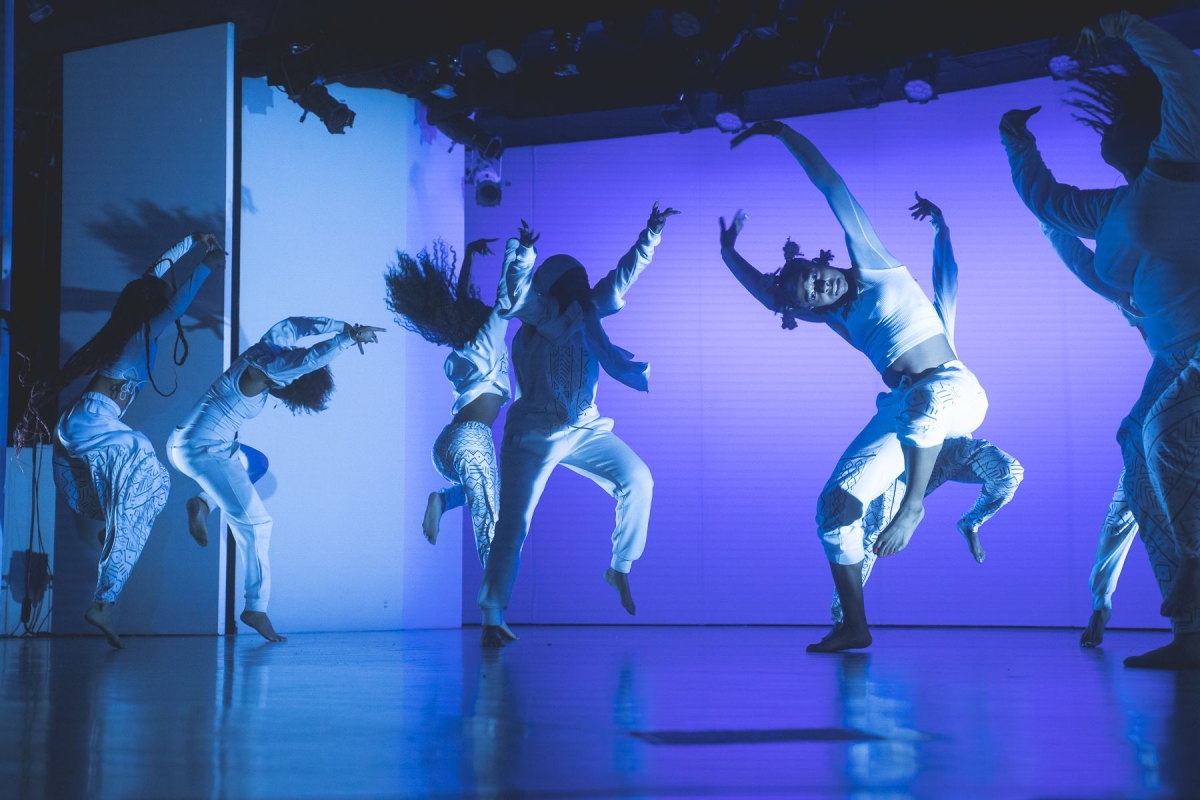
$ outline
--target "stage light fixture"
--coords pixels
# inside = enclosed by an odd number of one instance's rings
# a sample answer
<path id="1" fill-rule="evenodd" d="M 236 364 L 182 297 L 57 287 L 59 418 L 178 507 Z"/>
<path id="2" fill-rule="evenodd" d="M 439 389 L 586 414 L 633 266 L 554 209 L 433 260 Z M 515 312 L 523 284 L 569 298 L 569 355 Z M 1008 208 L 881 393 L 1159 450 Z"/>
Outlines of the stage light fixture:
<path id="1" fill-rule="evenodd" d="M 1070 80 L 1078 77 L 1082 67 L 1077 51 L 1076 43 L 1072 37 L 1058 37 L 1051 41 L 1047 55 L 1047 69 L 1054 80 Z"/>
<path id="2" fill-rule="evenodd" d="M 435 127 L 454 142 L 460 144 L 487 160 L 496 161 L 500 158 L 504 150 L 504 146 L 500 137 L 491 135 L 465 113 L 460 112 L 438 119 L 435 123 Z"/>
<path id="3" fill-rule="evenodd" d="M 847 85 L 849 92 L 856 105 L 865 108 L 875 108 L 884 100 L 883 88 L 886 81 L 886 73 L 882 74 L 862 74 L 849 77 Z"/>
<path id="4" fill-rule="evenodd" d="M 665 107 L 662 112 L 662 119 L 668 129 L 682 133 L 690 132 L 698 127 L 697 118 L 699 107 L 699 98 L 697 94 L 689 92 L 681 94 L 675 102 Z"/>
<path id="5" fill-rule="evenodd" d="M 517 61 L 512 52 L 506 48 L 502 47 L 494 47 L 486 51 L 486 58 L 493 71 L 499 75 L 506 75 L 515 72 L 517 68 Z"/>
<path id="6" fill-rule="evenodd" d="M 53 7 L 48 3 L 43 0 L 27 0 L 26 4 L 26 8 L 29 19 L 35 23 L 40 23 L 50 16 L 53 12 Z"/>
<path id="7" fill-rule="evenodd" d="M 310 112 L 314 114 L 322 121 L 329 132 L 335 134 L 344 134 L 347 127 L 352 127 L 356 115 L 345 103 L 332 98 L 325 86 L 319 80 L 303 88 L 299 95 L 289 97 L 305 110 L 299 121 L 304 121 Z"/>
<path id="8" fill-rule="evenodd" d="M 435 60 L 428 62 L 435 72 L 432 82 L 433 87 L 429 90 L 432 95 L 445 99 L 452 99 L 456 97 L 455 83 L 462 74 L 460 59 L 454 56 L 447 56 L 439 60 Z"/>
<path id="9" fill-rule="evenodd" d="M 552 51 L 557 54 L 557 63 L 554 74 L 560 77 L 567 77 L 578 75 L 577 56 L 581 43 L 581 35 L 570 31 L 556 31 L 551 46 Z"/>
<path id="10" fill-rule="evenodd" d="M 720 130 L 727 133 L 736 133 L 745 127 L 744 117 L 745 113 L 745 94 L 740 93 L 724 94 L 720 95 L 717 102 L 716 112 L 714 116 L 715 123 Z"/>
<path id="11" fill-rule="evenodd" d="M 683 38 L 690 38 L 699 35 L 702 31 L 703 27 L 698 17 L 687 9 L 676 8 L 668 10 L 667 15 L 669 25 L 674 33 Z"/>
<path id="12" fill-rule="evenodd" d="M 503 187 L 502 174 L 502 158 L 488 159 L 475 151 L 468 151 L 466 162 L 466 182 L 474 186 L 474 197 L 476 204 L 482 207 L 495 207 L 501 204 Z"/>
<path id="13" fill-rule="evenodd" d="M 938 70 L 937 62 L 931 54 L 923 56 L 909 59 L 906 66 L 903 81 L 903 92 L 908 101 L 923 104 L 937 98 L 935 83 Z"/>

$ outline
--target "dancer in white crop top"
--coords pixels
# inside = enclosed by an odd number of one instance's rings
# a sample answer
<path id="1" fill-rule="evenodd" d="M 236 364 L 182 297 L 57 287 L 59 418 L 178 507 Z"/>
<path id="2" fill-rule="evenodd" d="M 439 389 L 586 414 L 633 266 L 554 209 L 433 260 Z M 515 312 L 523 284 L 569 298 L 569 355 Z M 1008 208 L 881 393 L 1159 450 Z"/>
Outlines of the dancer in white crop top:
<path id="1" fill-rule="evenodd" d="M 737 280 L 767 308 L 783 315 L 785 328 L 796 328 L 796 319 L 827 324 L 871 360 L 891 392 L 879 395 L 876 415 L 842 455 L 818 502 L 817 525 L 843 609 L 843 624 L 808 649 L 817 653 L 867 647 L 872 643 L 863 602 L 864 510 L 904 473 L 908 489 L 890 524 L 880 533 L 874 552 L 887 556 L 904 549 L 924 514 L 923 499 L 944 439 L 969 435 L 982 423 L 987 407 L 986 396 L 974 376 L 957 358 L 940 314 L 905 268 L 883 247 L 863 210 L 838 174 L 808 138 L 776 120 L 757 123 L 730 143 L 733 147 L 755 134 L 776 136 L 799 162 L 816 188 L 822 192 L 844 231 L 851 262 L 850 270 L 833 268 L 827 250 L 816 261 L 795 256 L 774 276 L 761 273 L 735 251 L 735 243 L 746 217 L 739 211 L 728 228 L 721 219 L 721 256 Z"/>

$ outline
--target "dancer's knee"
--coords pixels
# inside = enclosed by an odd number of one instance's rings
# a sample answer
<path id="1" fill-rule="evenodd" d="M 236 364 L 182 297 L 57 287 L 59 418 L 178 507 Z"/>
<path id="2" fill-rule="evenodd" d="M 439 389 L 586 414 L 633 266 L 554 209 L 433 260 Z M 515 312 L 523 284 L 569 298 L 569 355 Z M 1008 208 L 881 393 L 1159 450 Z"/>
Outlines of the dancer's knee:
<path id="1" fill-rule="evenodd" d="M 854 525 L 831 528 L 819 529 L 818 533 L 827 558 L 832 563 L 842 565 L 849 565 L 858 563 L 864 560 L 865 554 L 863 543 L 863 531 L 861 526 Z"/>

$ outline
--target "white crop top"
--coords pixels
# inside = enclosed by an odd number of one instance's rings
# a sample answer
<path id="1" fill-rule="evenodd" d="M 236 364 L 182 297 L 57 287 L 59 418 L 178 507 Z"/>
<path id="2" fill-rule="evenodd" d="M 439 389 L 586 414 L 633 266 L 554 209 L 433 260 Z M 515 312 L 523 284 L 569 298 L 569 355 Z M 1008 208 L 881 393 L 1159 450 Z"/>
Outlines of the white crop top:
<path id="1" fill-rule="evenodd" d="M 913 347 L 936 336 L 946 334 L 947 330 L 933 304 L 905 267 L 899 266 L 888 269 L 859 269 L 854 272 L 858 293 L 856 298 L 846 307 L 826 314 L 826 322 L 869 358 L 874 366 L 881 374 L 901 355 Z"/>
<path id="2" fill-rule="evenodd" d="M 509 320 L 501 316 L 499 302 L 473 340 L 449 355 L 444 362 L 444 371 L 454 388 L 454 403 L 451 414 L 457 414 L 469 404 L 484 394 L 497 394 L 504 403 L 510 398 L 509 362 L 505 339 Z"/>

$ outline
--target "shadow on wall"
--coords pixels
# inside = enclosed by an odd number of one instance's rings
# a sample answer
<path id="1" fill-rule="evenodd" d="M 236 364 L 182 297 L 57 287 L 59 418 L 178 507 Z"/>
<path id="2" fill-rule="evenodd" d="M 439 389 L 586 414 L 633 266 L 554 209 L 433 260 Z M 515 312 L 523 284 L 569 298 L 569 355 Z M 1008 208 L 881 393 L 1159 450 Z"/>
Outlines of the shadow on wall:
<path id="1" fill-rule="evenodd" d="M 157 256 L 190 233 L 201 231 L 213 232 L 220 241 L 224 236 L 224 214 L 220 208 L 205 214 L 196 214 L 182 207 L 167 209 L 147 200 L 132 202 L 132 214 L 127 207 L 106 206 L 104 219 L 88 223 L 87 230 L 91 238 L 107 246 L 117 255 L 130 280 L 144 274 Z M 101 290 L 64 286 L 62 292 L 62 311 L 109 312 L 114 306 L 123 285 L 112 290 Z M 221 298 L 202 291 L 186 315 L 185 328 L 189 331 L 208 330 L 221 338 L 223 319 L 220 305 Z"/>

